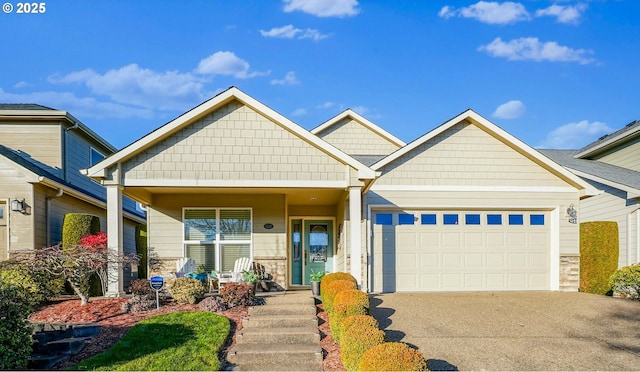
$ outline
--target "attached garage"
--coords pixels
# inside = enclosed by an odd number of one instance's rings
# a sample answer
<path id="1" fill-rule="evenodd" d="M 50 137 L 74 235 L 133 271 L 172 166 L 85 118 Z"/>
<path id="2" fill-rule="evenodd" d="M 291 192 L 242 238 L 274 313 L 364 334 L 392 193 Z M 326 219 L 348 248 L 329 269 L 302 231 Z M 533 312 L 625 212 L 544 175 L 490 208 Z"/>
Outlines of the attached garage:
<path id="1" fill-rule="evenodd" d="M 375 290 L 386 292 L 403 291 L 466 291 L 489 290 L 549 290 L 551 274 L 551 223 L 549 210 L 467 210 L 451 209 L 431 210 L 427 209 L 407 210 L 386 209 L 373 211 L 372 220 L 372 263 L 376 276 L 372 283 Z"/>

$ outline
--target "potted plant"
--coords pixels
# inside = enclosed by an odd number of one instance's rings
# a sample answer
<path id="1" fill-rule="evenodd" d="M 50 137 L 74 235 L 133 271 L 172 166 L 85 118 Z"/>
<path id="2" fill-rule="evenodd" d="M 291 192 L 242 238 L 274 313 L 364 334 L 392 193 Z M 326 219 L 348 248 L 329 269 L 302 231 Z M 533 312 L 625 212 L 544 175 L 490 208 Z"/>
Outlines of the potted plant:
<path id="1" fill-rule="evenodd" d="M 185 275 L 187 277 L 201 281 L 201 282 L 206 284 L 207 282 L 207 276 L 206 269 L 204 265 L 199 265 L 196 269 L 194 273 L 189 273 Z"/>
<path id="2" fill-rule="evenodd" d="M 311 271 L 310 277 L 311 283 L 312 295 L 317 296 L 321 295 L 320 294 L 320 283 L 325 273 L 324 271 L 314 271 L 312 268 Z"/>
<path id="3" fill-rule="evenodd" d="M 261 276 L 257 274 L 252 270 L 248 270 L 250 271 L 242 271 L 243 281 L 248 284 L 253 284 L 253 291 L 255 294 L 256 287 L 259 281 L 261 280 Z"/>

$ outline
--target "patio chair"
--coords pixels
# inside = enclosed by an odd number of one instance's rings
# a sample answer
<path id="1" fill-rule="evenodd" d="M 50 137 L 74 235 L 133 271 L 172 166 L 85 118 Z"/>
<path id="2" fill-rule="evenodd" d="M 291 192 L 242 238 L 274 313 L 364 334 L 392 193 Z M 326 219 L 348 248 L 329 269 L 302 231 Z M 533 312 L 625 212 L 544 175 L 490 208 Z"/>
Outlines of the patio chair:
<path id="1" fill-rule="evenodd" d="M 236 260 L 234 264 L 234 268 L 232 272 L 220 273 L 218 277 L 219 284 L 222 284 L 232 282 L 240 282 L 242 278 L 243 271 L 251 270 L 251 263 L 249 257 L 241 257 Z"/>
<path id="2" fill-rule="evenodd" d="M 176 263 L 176 270 L 175 274 L 176 278 L 183 277 L 185 276 L 185 274 L 191 273 L 195 271 L 195 265 L 196 265 L 195 261 L 191 258 L 183 257 L 184 258 L 179 258 Z"/>

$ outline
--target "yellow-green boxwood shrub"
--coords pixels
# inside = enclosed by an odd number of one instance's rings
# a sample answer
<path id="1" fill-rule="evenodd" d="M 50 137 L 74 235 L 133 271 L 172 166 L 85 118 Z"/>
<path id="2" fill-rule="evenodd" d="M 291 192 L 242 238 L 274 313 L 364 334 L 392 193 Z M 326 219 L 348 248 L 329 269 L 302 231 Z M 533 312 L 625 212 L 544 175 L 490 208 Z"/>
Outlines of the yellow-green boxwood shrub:
<path id="1" fill-rule="evenodd" d="M 619 247 L 618 236 L 618 226 L 616 222 L 604 221 L 597 221 L 595 222 L 586 222 L 580 224 L 580 291 L 589 293 L 600 294 L 607 294 L 611 289 L 609 282 L 609 278 L 616 270 L 618 266 Z"/>
<path id="2" fill-rule="evenodd" d="M 371 315 L 366 315 L 360 314 L 358 315 L 352 315 L 347 317 L 342 321 L 341 326 L 341 332 L 344 333 L 348 329 L 353 326 L 368 327 L 379 328 L 379 324 L 377 320 Z"/>
<path id="3" fill-rule="evenodd" d="M 613 291 L 618 293 L 622 296 L 629 299 L 640 299 L 640 263 L 637 264 L 626 266 L 619 269 L 609 278 L 609 283 Z"/>
<path id="4" fill-rule="evenodd" d="M 10 259 L 0 263 L 0 282 L 9 285 L 13 285 L 21 288 L 29 293 L 28 299 L 31 306 L 35 306 L 43 302 L 59 295 L 64 291 L 65 278 L 51 274 L 44 270 L 38 271 L 31 270 L 25 263 L 20 263 Z"/>
<path id="5" fill-rule="evenodd" d="M 342 341 L 340 346 L 341 350 L 341 359 L 344 366 L 348 371 L 357 371 L 362 355 L 369 349 L 384 342 L 385 338 L 385 332 L 377 328 L 364 326 L 357 326 L 353 325 L 342 334 L 341 339 Z"/>
<path id="6" fill-rule="evenodd" d="M 337 272 L 333 273 L 329 273 L 324 275 L 321 281 L 320 286 L 321 299 L 324 303 L 324 293 L 329 284 L 334 281 L 339 280 L 347 280 L 351 281 L 355 284 L 357 289 L 357 281 L 350 273 L 344 272 Z"/>
<path id="7" fill-rule="evenodd" d="M 331 282 L 325 289 L 321 291 L 323 299 L 324 310 L 330 315 L 333 309 L 334 300 L 338 293 L 347 290 L 357 289 L 357 285 L 351 281 L 347 280 L 337 280 Z"/>
<path id="8" fill-rule="evenodd" d="M 423 355 L 419 351 L 412 348 L 403 343 L 395 342 L 387 342 L 375 346 L 364 352 L 357 369 L 359 371 L 428 371 L 427 362 Z"/>
<path id="9" fill-rule="evenodd" d="M 199 299 L 203 298 L 208 289 L 200 280 L 183 277 L 177 279 L 169 286 L 169 291 L 172 297 L 180 304 L 195 304 Z"/>
<path id="10" fill-rule="evenodd" d="M 356 303 L 347 303 L 343 302 L 334 304 L 334 307 L 329 319 L 331 334 L 336 342 L 340 343 L 341 336 L 342 332 L 342 324 L 344 320 L 348 317 L 355 315 L 367 315 L 367 309 L 360 304 Z"/>

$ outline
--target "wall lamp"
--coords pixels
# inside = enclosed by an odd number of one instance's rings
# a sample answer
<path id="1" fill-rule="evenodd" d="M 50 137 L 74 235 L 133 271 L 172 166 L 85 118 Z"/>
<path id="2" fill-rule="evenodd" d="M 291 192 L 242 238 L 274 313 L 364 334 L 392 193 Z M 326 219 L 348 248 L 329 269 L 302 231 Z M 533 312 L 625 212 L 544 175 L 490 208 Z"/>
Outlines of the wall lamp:
<path id="1" fill-rule="evenodd" d="M 26 211 L 26 204 L 25 199 L 20 200 L 16 199 L 13 199 L 11 202 L 11 210 L 14 211 L 22 213 L 25 213 Z"/>

